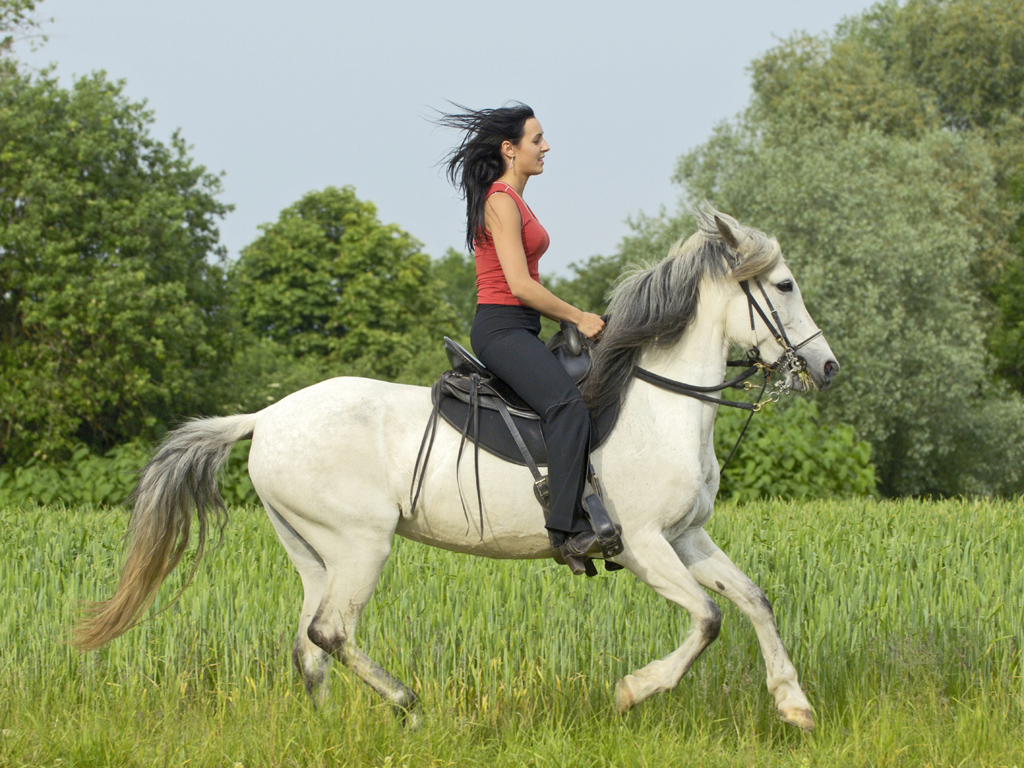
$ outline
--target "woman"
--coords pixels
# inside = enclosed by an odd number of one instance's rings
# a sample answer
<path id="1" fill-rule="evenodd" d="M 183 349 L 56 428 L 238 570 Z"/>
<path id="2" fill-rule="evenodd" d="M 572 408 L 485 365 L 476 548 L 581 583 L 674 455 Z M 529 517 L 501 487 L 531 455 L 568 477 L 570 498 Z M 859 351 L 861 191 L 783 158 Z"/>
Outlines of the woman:
<path id="1" fill-rule="evenodd" d="M 471 344 L 478 358 L 541 415 L 548 452 L 550 512 L 545 523 L 553 546 L 576 575 L 584 572 L 584 556 L 597 539 L 581 503 L 589 464 L 590 418 L 577 386 L 539 338 L 541 316 L 572 323 L 588 338 L 597 338 L 605 325 L 600 316 L 579 309 L 553 295 L 539 282 L 538 261 L 549 245 L 548 235 L 522 198 L 528 179 L 541 174 L 549 147 L 532 109 L 522 103 L 497 109 L 469 110 L 456 104 L 463 112 L 443 115 L 437 122 L 463 131 L 463 142 L 447 156 L 447 178 L 462 192 L 467 204 L 467 246 L 476 253 L 478 304 L 471 331 Z"/>

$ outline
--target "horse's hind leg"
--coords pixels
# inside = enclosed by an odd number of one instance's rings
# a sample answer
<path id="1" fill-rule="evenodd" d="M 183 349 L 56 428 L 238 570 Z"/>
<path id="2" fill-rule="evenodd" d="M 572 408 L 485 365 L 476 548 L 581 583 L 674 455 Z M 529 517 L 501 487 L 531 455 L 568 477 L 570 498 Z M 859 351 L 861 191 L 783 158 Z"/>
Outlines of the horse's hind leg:
<path id="1" fill-rule="evenodd" d="M 361 613 L 371 596 L 391 549 L 391 536 L 382 536 L 379 531 L 368 530 L 364 532 L 346 531 L 344 536 L 333 543 L 337 548 L 332 557 L 325 556 L 327 571 L 327 585 L 307 631 L 309 639 L 317 646 L 344 664 L 379 694 L 391 703 L 399 714 L 407 715 L 417 701 L 414 692 L 371 659 L 355 643 L 355 633 Z"/>
<path id="2" fill-rule="evenodd" d="M 673 542 L 673 546 L 686 567 L 703 586 L 730 599 L 751 621 L 755 629 L 766 665 L 768 688 L 775 698 L 779 713 L 784 720 L 807 730 L 813 729 L 814 723 L 810 706 L 800 686 L 796 670 L 786 651 L 778 631 L 773 611 L 765 593 L 728 558 L 702 528 L 688 531 Z"/>
<path id="3" fill-rule="evenodd" d="M 324 705 L 329 692 L 328 673 L 331 656 L 310 640 L 308 634 L 308 628 L 322 599 L 326 584 L 326 574 L 321 567 L 321 573 L 307 573 L 299 568 L 304 590 L 304 597 L 301 615 L 292 652 L 293 663 L 301 675 L 306 690 L 316 706 Z"/>
<path id="4" fill-rule="evenodd" d="M 323 598 L 327 583 L 327 572 L 323 562 L 318 554 L 272 506 L 265 504 L 266 511 L 285 549 L 299 573 L 304 591 L 304 597 L 292 653 L 293 662 L 301 676 L 306 690 L 316 705 L 323 704 L 328 694 L 328 672 L 331 656 L 311 641 L 308 635 L 308 629 Z"/>

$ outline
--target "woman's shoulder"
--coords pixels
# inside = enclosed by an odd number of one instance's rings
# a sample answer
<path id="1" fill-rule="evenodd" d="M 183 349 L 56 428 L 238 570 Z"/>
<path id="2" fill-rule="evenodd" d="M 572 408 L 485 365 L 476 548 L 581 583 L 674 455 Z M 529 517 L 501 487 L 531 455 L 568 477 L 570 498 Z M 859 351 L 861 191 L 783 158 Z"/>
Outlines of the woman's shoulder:
<path id="1" fill-rule="evenodd" d="M 496 189 L 493 193 L 489 193 L 485 203 L 485 218 L 500 221 L 516 222 L 517 226 L 522 224 L 523 215 L 519 202 L 515 198 L 513 190 L 506 194 L 504 189 Z"/>
<path id="2" fill-rule="evenodd" d="M 507 183 L 499 180 L 492 183 L 489 188 L 486 194 L 488 198 L 497 193 L 505 193 L 514 199 L 514 200 L 519 198 L 514 189 Z"/>
<path id="3" fill-rule="evenodd" d="M 486 206 L 492 210 L 496 208 L 510 213 L 515 210 L 523 221 L 532 218 L 532 214 L 528 207 L 513 187 L 503 181 L 495 181 L 490 187 L 486 196 Z"/>

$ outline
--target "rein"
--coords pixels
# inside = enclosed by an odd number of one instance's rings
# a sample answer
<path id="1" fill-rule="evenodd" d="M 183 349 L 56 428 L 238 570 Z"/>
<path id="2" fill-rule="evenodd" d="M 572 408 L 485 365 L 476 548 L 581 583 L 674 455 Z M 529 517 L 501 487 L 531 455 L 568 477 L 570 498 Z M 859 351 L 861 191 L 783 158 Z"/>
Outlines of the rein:
<path id="1" fill-rule="evenodd" d="M 760 410 L 760 398 L 756 405 L 746 402 L 726 400 L 705 393 L 718 392 L 728 388 L 740 388 L 740 384 L 761 370 L 765 370 L 765 384 L 767 384 L 772 368 L 761 363 L 757 363 L 748 367 L 741 374 L 722 384 L 708 387 L 693 385 L 671 379 L 653 373 L 638 366 L 634 375 L 639 379 L 662 389 L 703 401 L 747 410 L 751 412 Z M 731 361 L 727 365 L 743 365 L 743 362 Z"/>

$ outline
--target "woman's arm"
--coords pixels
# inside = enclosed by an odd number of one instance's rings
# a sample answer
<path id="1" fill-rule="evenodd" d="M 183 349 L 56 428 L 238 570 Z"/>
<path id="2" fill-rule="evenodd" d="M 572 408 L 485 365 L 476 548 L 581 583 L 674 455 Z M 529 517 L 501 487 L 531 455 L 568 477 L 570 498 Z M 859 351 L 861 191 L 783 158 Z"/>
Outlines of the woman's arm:
<path id="1" fill-rule="evenodd" d="M 492 236 L 499 261 L 511 292 L 517 299 L 545 316 L 557 321 L 567 321 L 576 325 L 584 336 L 593 338 L 600 333 L 605 323 L 598 315 L 580 310 L 559 298 L 530 276 L 521 237 L 522 220 L 516 202 L 507 193 L 495 193 L 488 198 L 485 205 L 485 226 Z"/>

